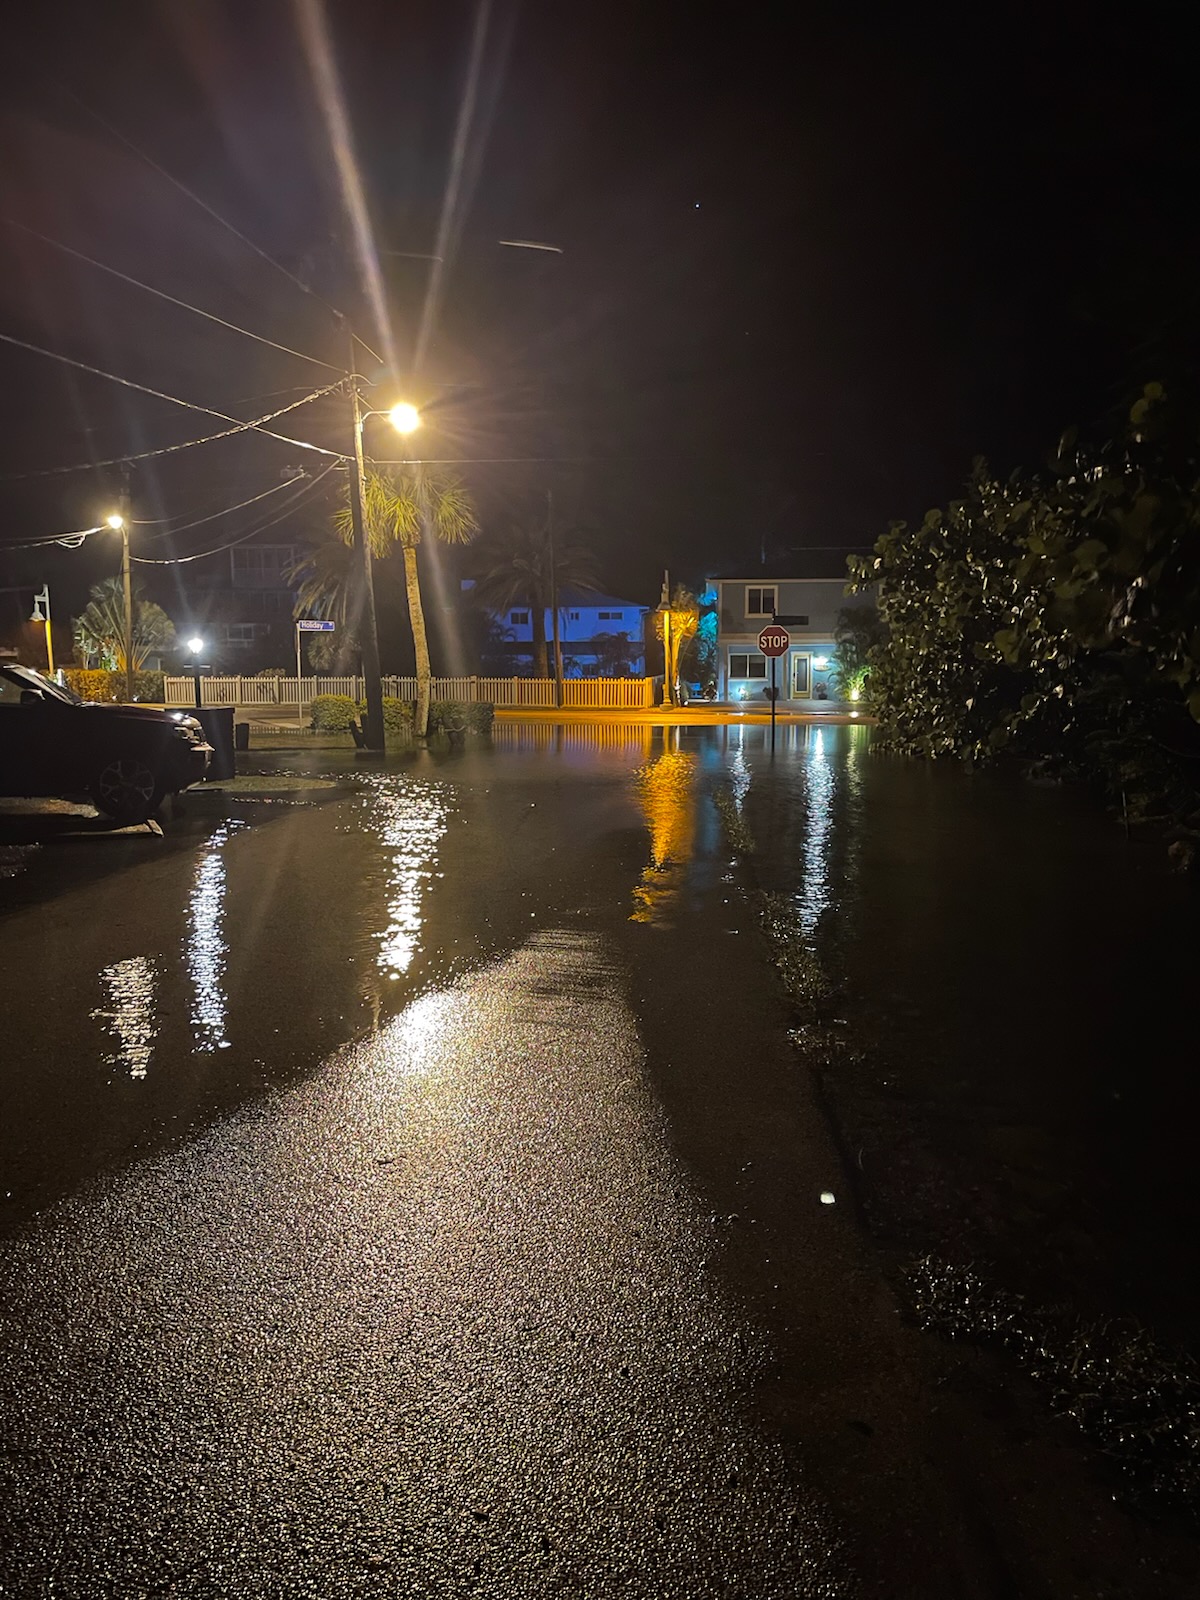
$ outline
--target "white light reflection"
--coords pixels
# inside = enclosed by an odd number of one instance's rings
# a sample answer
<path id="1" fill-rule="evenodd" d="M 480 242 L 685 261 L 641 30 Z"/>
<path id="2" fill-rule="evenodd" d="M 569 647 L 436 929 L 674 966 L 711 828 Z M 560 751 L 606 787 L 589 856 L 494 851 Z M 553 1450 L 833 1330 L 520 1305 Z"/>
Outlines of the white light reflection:
<path id="1" fill-rule="evenodd" d="M 381 833 L 383 845 L 392 852 L 389 863 L 386 912 L 389 922 L 379 938 L 378 966 L 394 981 L 409 969 L 419 948 L 423 893 L 434 872 L 437 846 L 446 829 L 447 809 L 439 794 L 429 786 L 414 786 L 405 790 L 378 787 L 369 803 Z"/>
<path id="2" fill-rule="evenodd" d="M 106 990 L 108 1008 L 94 1010 L 90 1016 L 107 1022 L 117 1042 L 117 1051 L 107 1058 L 109 1064 L 125 1069 L 132 1079 L 144 1079 L 147 1075 L 157 1033 L 155 1001 L 158 974 L 152 960 L 144 955 L 119 961 L 103 969 L 100 975 Z"/>
<path id="3" fill-rule="evenodd" d="M 734 806 L 738 814 L 742 813 L 745 797 L 751 784 L 751 774 L 744 749 L 745 731 L 744 726 L 739 726 L 734 730 L 737 736 L 734 745 L 734 753 L 728 765 L 728 772 Z"/>
<path id="4" fill-rule="evenodd" d="M 803 872 L 801 885 L 796 897 L 802 931 L 806 936 L 813 937 L 821 917 L 832 903 L 829 856 L 833 821 L 832 806 L 835 783 L 833 766 L 826 754 L 823 728 L 808 728 L 810 754 L 805 770 L 806 827 L 803 851 Z"/>
<path id="5" fill-rule="evenodd" d="M 230 1041 L 225 1037 L 226 1015 L 225 975 L 228 952 L 224 929 L 226 874 L 223 846 L 241 824 L 229 822 L 216 830 L 198 862 L 188 907 L 184 946 L 186 967 L 194 987 L 191 1021 L 196 1048 L 204 1052 L 228 1048 Z"/>

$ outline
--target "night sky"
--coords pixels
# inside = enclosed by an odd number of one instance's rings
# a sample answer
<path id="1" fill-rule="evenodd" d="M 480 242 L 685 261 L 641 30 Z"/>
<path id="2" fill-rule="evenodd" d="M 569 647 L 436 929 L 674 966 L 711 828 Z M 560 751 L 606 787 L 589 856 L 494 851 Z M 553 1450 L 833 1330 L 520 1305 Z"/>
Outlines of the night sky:
<path id="1" fill-rule="evenodd" d="M 198 0 L 136 5 L 61 4 L 7 24 L 0 148 L 0 213 L 266 337 L 343 368 L 344 342 L 325 300 L 344 309 L 375 350 L 395 349 L 395 375 L 359 350 L 378 405 L 402 391 L 428 407 L 422 454 L 472 460 L 462 468 L 490 525 L 526 514 L 553 487 L 563 520 L 587 532 L 610 590 L 653 602 L 664 567 L 693 582 L 710 569 L 870 544 L 889 523 L 951 498 L 979 452 L 1001 469 L 1038 460 L 1068 422 L 1097 423 L 1146 378 L 1193 382 L 1198 324 L 1196 93 L 1188 80 L 1192 29 L 1186 4 L 795 8 L 607 4 L 490 6 L 430 337 L 415 362 L 468 68 L 482 13 L 467 3 L 339 0 L 326 9 L 385 290 L 389 327 L 381 329 L 363 285 L 295 7 L 280 0 Z M 335 380 L 338 373 L 217 328 L 4 227 L 0 331 L 242 419 Z M 221 423 L 0 344 L 0 545 L 96 522 L 115 496 L 117 470 L 11 476 L 159 447 L 219 429 Z M 260 508 L 163 538 L 164 521 L 200 517 L 270 488 L 303 453 L 252 435 L 146 461 L 134 474 L 139 547 L 169 555 L 209 548 L 266 519 Z M 117 557 L 98 536 L 82 550 L 5 556 L 6 582 L 47 575 L 72 606 Z M 339 450 L 348 438 L 344 402 L 332 399 L 280 421 L 281 430 Z M 152 169 L 143 154 L 169 171 L 314 292 L 306 293 Z M 336 469 L 286 529 L 316 529 L 337 491 Z M 563 254 L 504 249 L 499 239 L 549 241 Z M 377 456 L 396 453 L 373 422 L 366 437 Z M 159 568 L 164 602 L 183 572 Z"/>

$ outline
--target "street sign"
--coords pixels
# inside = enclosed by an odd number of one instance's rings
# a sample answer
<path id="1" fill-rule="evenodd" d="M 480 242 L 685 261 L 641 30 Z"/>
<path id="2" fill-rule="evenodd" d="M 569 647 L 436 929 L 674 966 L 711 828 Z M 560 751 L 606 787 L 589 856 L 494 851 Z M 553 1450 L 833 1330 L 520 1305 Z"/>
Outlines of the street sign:
<path id="1" fill-rule="evenodd" d="M 298 631 L 326 632 L 335 631 L 335 624 L 334 620 L 317 619 L 313 620 L 298 620 L 296 626 Z"/>
<path id="2" fill-rule="evenodd" d="M 770 624 L 762 629 L 758 637 L 758 646 L 765 657 L 772 658 L 782 656 L 790 646 L 790 635 L 786 629 L 776 624 Z"/>

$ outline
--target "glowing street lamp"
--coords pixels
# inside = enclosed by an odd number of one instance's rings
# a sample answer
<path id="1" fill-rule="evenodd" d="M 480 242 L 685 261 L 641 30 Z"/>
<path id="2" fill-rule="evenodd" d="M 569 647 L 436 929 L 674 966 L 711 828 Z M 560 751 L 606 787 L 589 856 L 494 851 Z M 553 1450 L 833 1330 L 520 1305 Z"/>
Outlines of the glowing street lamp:
<path id="1" fill-rule="evenodd" d="M 205 641 L 200 636 L 193 636 L 187 640 L 187 647 L 192 658 L 193 666 L 194 701 L 196 709 L 200 709 L 202 705 L 201 680 L 201 656 L 205 646 Z"/>
<path id="2" fill-rule="evenodd" d="M 421 424 L 421 416 L 416 407 L 406 402 L 399 402 L 386 413 L 394 429 L 400 434 L 409 434 L 416 430 Z"/>

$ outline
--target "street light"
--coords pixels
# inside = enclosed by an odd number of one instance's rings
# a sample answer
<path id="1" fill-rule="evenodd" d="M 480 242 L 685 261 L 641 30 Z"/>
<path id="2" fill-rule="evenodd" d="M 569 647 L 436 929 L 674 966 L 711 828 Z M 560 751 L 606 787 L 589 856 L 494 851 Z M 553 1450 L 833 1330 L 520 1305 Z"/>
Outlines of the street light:
<path id="1" fill-rule="evenodd" d="M 205 641 L 200 636 L 193 636 L 187 640 L 187 646 L 193 661 L 194 702 L 196 709 L 200 709 L 202 705 L 201 680 L 201 655 L 205 647 Z"/>
<path id="2" fill-rule="evenodd" d="M 366 749 L 384 750 L 383 689 L 379 654 L 370 545 L 366 527 L 366 511 L 364 494 L 365 472 L 363 449 L 363 427 L 368 416 L 387 415 L 399 433 L 412 432 L 420 423 L 420 413 L 408 402 L 398 402 L 387 411 L 361 411 L 358 376 L 351 371 L 349 382 L 352 410 L 353 454 L 350 504 L 353 535 L 358 550 L 363 590 L 363 661 L 366 708 L 363 718 L 363 742 Z"/>
<path id="3" fill-rule="evenodd" d="M 112 512 L 105 517 L 106 525 L 114 531 L 120 531 L 122 538 L 122 576 L 124 607 L 124 644 L 126 689 L 125 696 L 127 704 L 134 700 L 133 679 L 133 624 L 129 524 L 128 516 L 123 512 Z M 122 498 L 124 506 L 128 507 L 128 484 L 127 479 Z"/>

